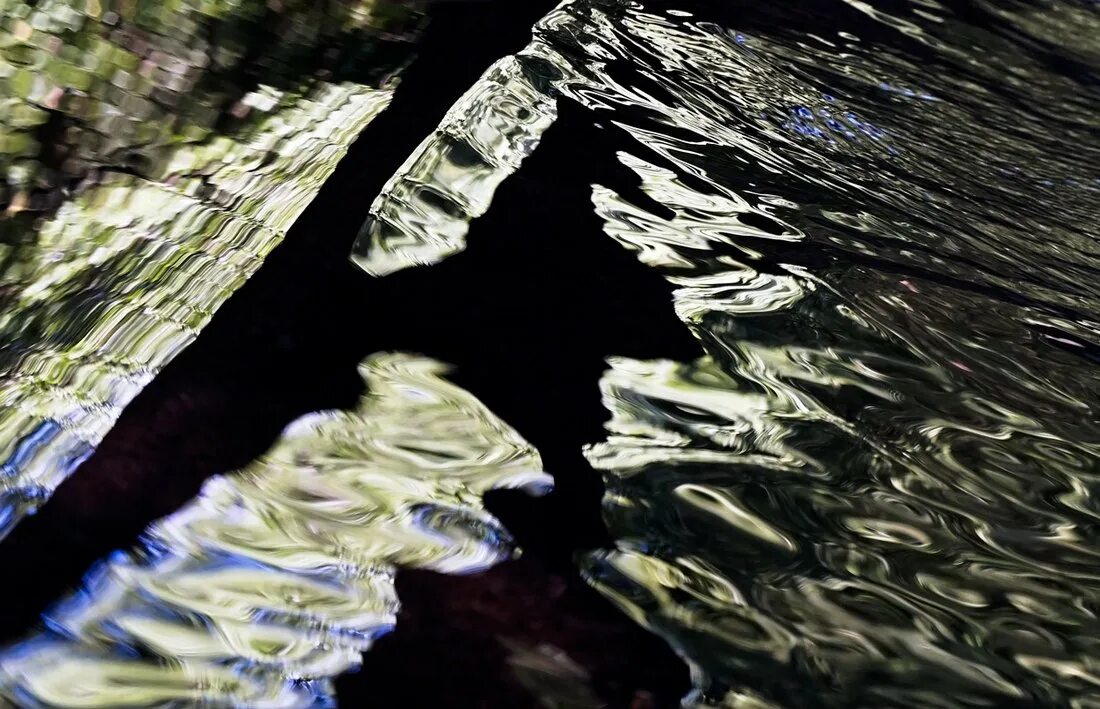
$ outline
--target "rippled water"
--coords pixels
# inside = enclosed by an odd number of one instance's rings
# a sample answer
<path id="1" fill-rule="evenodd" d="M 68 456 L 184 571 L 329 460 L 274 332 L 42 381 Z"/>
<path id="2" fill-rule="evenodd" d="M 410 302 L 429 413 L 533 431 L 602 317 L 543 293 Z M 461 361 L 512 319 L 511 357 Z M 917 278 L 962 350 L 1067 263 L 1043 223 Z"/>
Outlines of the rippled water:
<path id="1" fill-rule="evenodd" d="M 722 706 L 1100 706 L 1100 590 L 1097 487 L 1100 467 L 1100 5 L 1084 0 L 821 0 L 771 4 L 682 0 L 568 0 L 537 25 L 529 46 L 496 64 L 459 100 L 378 195 L 352 256 L 372 276 L 439 261 L 463 249 L 471 221 L 491 210 L 493 195 L 559 120 L 596 123 L 631 184 L 591 184 L 591 207 L 609 237 L 669 280 L 672 308 L 701 345 L 694 362 L 610 359 L 599 389 L 609 416 L 607 436 L 585 452 L 606 483 L 605 516 L 617 545 L 585 555 L 581 573 L 631 618 L 667 640 L 692 666 L 695 688 L 686 703 Z M 106 433 L 121 409 L 207 322 L 216 308 L 253 272 L 327 178 L 349 143 L 387 104 L 421 22 L 419 2 L 98 3 L 42 0 L 5 4 L 0 44 L 0 208 L 0 403 L 0 536 L 53 491 Z M 479 499 L 492 486 L 547 487 L 537 453 L 427 359 L 389 354 L 364 364 L 370 391 L 358 411 L 318 414 L 293 424 L 269 454 L 236 475 L 211 480 L 197 500 L 151 528 L 138 547 L 102 563 L 31 639 L 0 653 L 0 696 L 30 706 L 222 705 L 293 706 L 333 703 L 330 680 L 394 622 L 396 566 L 472 571 L 512 556 L 513 544 Z"/>
<path id="2" fill-rule="evenodd" d="M 1100 470 L 1100 278 L 1100 9 L 1092 2 L 836 1 L 773 4 L 571 0 L 538 24 L 531 46 L 500 65 L 449 116 L 439 135 L 463 138 L 449 163 L 441 148 L 422 172 L 405 171 L 379 199 L 355 256 L 372 273 L 437 260 L 463 247 L 466 222 L 484 211 L 491 189 L 468 203 L 454 196 L 491 166 L 493 186 L 515 169 L 540 133 L 564 100 L 579 106 L 609 131 L 608 148 L 638 179 L 634 189 L 592 185 L 592 201 L 606 233 L 669 278 L 676 312 L 700 341 L 700 358 L 694 362 L 612 360 L 602 385 L 609 434 L 587 454 L 607 482 L 606 515 L 618 547 L 592 553 L 583 564 L 586 577 L 638 622 L 662 636 L 693 665 L 697 689 L 688 702 L 728 706 L 805 705 L 931 706 L 1093 705 L 1100 701 L 1100 585 L 1096 487 Z"/>
<path id="3" fill-rule="evenodd" d="M 394 73 L 405 64 L 420 21 L 418 3 L 348 1 L 335 3 L 192 2 L 107 4 L 52 0 L 4 3 L 0 47 L 0 176 L 0 388 L 0 536 L 44 501 L 101 440 L 124 407 L 159 370 L 195 337 L 219 307 L 259 266 L 331 174 L 353 139 L 391 101 Z"/>
<path id="4" fill-rule="evenodd" d="M 352 260 L 370 275 L 381 276 L 409 267 L 435 264 L 463 249 L 470 221 L 486 212 L 500 183 L 521 166 L 522 160 L 538 146 L 541 136 L 556 118 L 555 102 L 526 77 L 522 66 L 540 46 L 535 44 L 518 57 L 507 57 L 494 64 L 448 112 L 438 128 L 414 152 L 383 189 L 371 207 L 371 215 L 354 244 Z"/>
<path id="5" fill-rule="evenodd" d="M 199 498 L 151 527 L 135 550 L 114 555 L 89 574 L 82 589 L 46 614 L 44 628 L 24 642 L 0 652 L 0 696 L 21 706 L 195 706 L 286 707 L 334 705 L 330 678 L 355 666 L 374 638 L 392 629 L 398 608 L 393 578 L 397 567 L 426 568 L 449 573 L 469 573 L 513 557 L 516 550 L 506 530 L 482 508 L 481 495 L 493 488 L 520 488 L 542 494 L 553 484 L 535 450 L 469 393 L 443 379 L 444 365 L 423 357 L 391 354 L 372 356 L 360 367 L 369 389 L 357 410 L 314 413 L 291 424 L 270 452 L 234 475 L 209 480 Z"/>

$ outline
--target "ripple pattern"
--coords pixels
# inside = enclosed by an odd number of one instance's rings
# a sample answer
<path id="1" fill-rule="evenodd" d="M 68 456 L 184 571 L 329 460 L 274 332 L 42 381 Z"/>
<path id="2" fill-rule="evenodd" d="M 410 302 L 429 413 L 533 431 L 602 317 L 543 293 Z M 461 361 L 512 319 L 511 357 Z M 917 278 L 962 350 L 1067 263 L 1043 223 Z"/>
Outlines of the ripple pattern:
<path id="1" fill-rule="evenodd" d="M 307 77 L 294 89 L 278 88 L 278 79 L 292 67 L 271 59 L 270 83 L 237 96 L 224 82 L 218 62 L 238 61 L 189 31 L 183 19 L 179 30 L 202 47 L 186 47 L 178 36 L 153 33 L 143 23 L 172 19 L 148 6 L 134 18 L 84 17 L 61 1 L 22 7 L 0 53 L 8 63 L 22 56 L 26 71 L 44 71 L 35 62 L 58 62 L 56 81 L 71 80 L 57 90 L 86 102 L 101 102 L 101 124 L 51 109 L 37 93 L 11 99 L 19 105 L 71 123 L 62 134 L 82 160 L 50 171 L 47 157 L 70 148 L 46 146 L 4 167 L 9 180 L 17 180 L 27 159 L 46 177 L 19 188 L 0 223 L 0 307 L 0 538 L 44 501 L 104 437 L 121 411 L 156 373 L 195 338 L 220 305 L 251 276 L 320 189 L 359 132 L 388 105 L 395 85 L 387 77 L 406 61 L 407 50 L 397 52 L 399 59 L 378 56 L 354 81 Z M 382 3 L 344 17 L 360 34 L 379 22 L 390 5 Z M 222 132 L 190 129 L 197 114 L 210 111 L 234 122 Z M 215 100 L 191 85 L 220 85 L 229 104 L 219 109 Z M 176 99 L 155 90 L 170 69 L 177 72 Z M 155 124 L 176 131 L 160 142 L 142 134 L 140 126 Z M 161 43 L 194 60 L 183 64 L 157 48 Z M 126 110 L 143 101 L 157 105 L 156 115 Z M 217 11 L 223 22 L 244 19 L 227 6 Z M 70 192 L 57 169 L 82 182 Z M 141 156 L 141 163 L 119 163 L 119 152 Z M 377 51 L 380 41 L 363 34 L 359 39 Z M 56 204 L 38 199 L 47 194 L 62 198 Z M 107 150 L 102 135 L 112 135 L 114 148 Z M 176 7 L 181 18 L 196 9 Z M 244 49 L 223 36 L 226 47 Z M 360 46 L 361 60 L 373 56 Z M 14 66 L 0 62 L 0 74 Z"/>
<path id="2" fill-rule="evenodd" d="M 298 0 L 270 3 L 259 0 L 88 2 L 81 0 L 12 0 L 5 3 L 0 40 L 0 82 L 5 90 L 4 112 L 0 112 L 0 204 L 12 213 L 49 211 L 64 200 L 69 189 L 103 169 L 132 171 L 157 180 L 163 178 L 177 144 L 199 144 L 247 125 L 250 115 L 271 112 L 279 103 L 253 101 L 248 95 L 259 85 L 298 93 L 321 84 L 354 79 L 369 84 L 394 68 L 378 61 L 379 47 L 387 43 L 380 31 L 394 38 L 420 23 L 419 2 L 344 0 L 320 4 Z"/>
<path id="3" fill-rule="evenodd" d="M 707 356 L 693 363 L 615 361 L 602 383 L 610 436 L 587 453 L 607 481 L 607 518 L 619 547 L 588 557 L 587 578 L 641 623 L 667 638 L 695 669 L 697 690 L 688 702 L 719 705 L 939 706 L 1090 705 L 1096 701 L 1096 559 L 1094 477 L 1100 466 L 1095 347 L 1096 188 L 1090 74 L 1050 73 L 1026 41 L 1003 42 L 997 31 L 1031 32 L 1026 13 L 1006 15 L 974 2 L 966 7 L 989 18 L 987 25 L 943 11 L 935 20 L 900 2 L 897 15 L 852 2 L 856 15 L 833 7 L 843 28 L 835 41 L 784 32 L 774 16 L 757 20 L 758 33 L 695 18 L 706 10 L 672 13 L 657 2 L 599 16 L 633 71 L 586 87 L 587 100 L 613 104 L 619 127 L 639 144 L 619 154 L 660 212 L 596 185 L 592 200 L 608 234 L 668 275 L 678 314 L 698 337 Z M 944 67 L 933 77 L 916 60 L 917 55 Z M 996 77 L 993 67 L 1013 66 L 1020 79 Z M 979 42 L 996 61 L 958 42 Z M 889 32 L 868 30 L 867 15 Z"/>
<path id="4" fill-rule="evenodd" d="M 619 160 L 636 175 L 640 192 L 593 184 L 593 204 L 609 235 L 674 284 L 674 308 L 703 346 L 695 362 L 612 360 L 601 387 L 610 418 L 607 439 L 587 451 L 607 482 L 607 522 L 619 544 L 584 561 L 584 575 L 634 619 L 667 639 L 695 670 L 696 689 L 687 703 L 720 706 L 1093 706 L 1099 702 L 1097 480 L 1100 469 L 1100 278 L 1100 125 L 1097 121 L 1100 20 L 1096 3 L 1067 0 L 995 3 L 978 0 L 836 0 L 777 4 L 581 0 L 566 3 L 539 25 L 527 65 L 548 100 L 575 102 L 613 132 Z M 452 238 L 438 256 L 462 247 Z"/>
<path id="5" fill-rule="evenodd" d="M 541 494 L 553 485 L 536 451 L 473 396 L 442 378 L 446 367 L 428 358 L 396 354 L 371 356 L 361 367 L 369 389 L 357 410 L 314 413 L 291 424 L 268 453 L 236 474 L 211 479 L 193 502 L 151 527 L 134 550 L 112 556 L 89 573 L 82 589 L 46 614 L 43 629 L 23 642 L 0 652 L 0 696 L 26 707 L 226 706 L 231 707 L 334 706 L 330 678 L 355 667 L 373 639 L 392 629 L 398 608 L 393 582 L 397 567 L 418 567 L 449 573 L 471 573 L 512 557 L 517 552 L 507 531 L 482 508 L 481 495 L 493 488 L 519 488 Z"/>
<path id="6" fill-rule="evenodd" d="M 371 213 L 353 247 L 351 261 L 371 275 L 382 276 L 410 267 L 435 264 L 463 250 L 470 222 L 487 211 L 498 186 L 521 166 L 522 160 L 537 148 L 543 133 L 558 117 L 554 97 L 549 91 L 553 77 L 540 76 L 538 71 L 549 48 L 537 37 L 563 13 L 560 8 L 536 25 L 532 43 L 519 53 L 496 62 L 449 110 L 437 129 L 413 152 L 372 204 Z"/>

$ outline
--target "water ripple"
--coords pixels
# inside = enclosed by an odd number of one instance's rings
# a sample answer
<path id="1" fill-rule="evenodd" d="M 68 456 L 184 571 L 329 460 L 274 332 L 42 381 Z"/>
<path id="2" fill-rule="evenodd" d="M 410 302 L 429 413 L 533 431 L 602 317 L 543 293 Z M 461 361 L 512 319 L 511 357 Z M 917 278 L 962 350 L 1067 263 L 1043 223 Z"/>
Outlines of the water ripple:
<path id="1" fill-rule="evenodd" d="M 467 574 L 512 557 L 517 552 L 506 530 L 482 508 L 481 496 L 490 489 L 517 488 L 543 494 L 552 484 L 536 451 L 470 394 L 440 377 L 447 368 L 427 358 L 390 354 L 370 357 L 360 368 L 370 389 L 356 410 L 314 413 L 291 424 L 267 454 L 234 475 L 211 479 L 193 502 L 149 528 L 134 551 L 116 553 L 89 573 L 81 590 L 47 613 L 43 630 L 0 654 L 0 695 L 23 706 L 182 706 L 287 707 L 333 705 L 331 678 L 358 665 L 360 654 L 393 626 L 398 607 L 393 583 L 396 567 L 412 567 Z"/>
<path id="2" fill-rule="evenodd" d="M 422 142 L 393 176 L 372 204 L 371 212 L 354 245 L 351 257 L 354 263 L 372 276 L 383 276 L 405 268 L 435 264 L 464 249 L 470 222 L 487 211 L 497 188 L 536 149 L 545 130 L 557 119 L 556 104 L 537 68 L 548 48 L 536 38 L 527 48 L 494 64 L 449 110 L 436 130 Z M 536 37 L 556 14 L 557 10 L 533 29 Z"/>
<path id="3" fill-rule="evenodd" d="M 98 4 L 60 1 L 9 4 L 6 27 L 0 33 L 0 78 L 12 92 L 0 114 L 0 170 L 8 186 L 0 190 L 0 305 L 0 538 L 45 500 L 103 438 L 122 410 L 157 372 L 194 339 L 220 305 L 255 272 L 328 178 L 359 132 L 389 104 L 394 87 L 388 76 L 406 62 L 408 39 L 397 31 L 420 15 L 400 3 L 348 4 L 332 15 L 301 2 L 270 9 L 186 3 L 159 11 L 147 4 L 107 11 Z M 338 39 L 348 46 L 333 58 L 360 68 L 345 76 L 317 66 L 303 66 L 304 57 Z M 231 83 L 224 74 L 262 72 L 266 84 Z M 285 41 L 277 51 L 252 47 L 272 31 Z M 50 144 L 29 142 L 32 135 L 51 137 Z"/>
<path id="4" fill-rule="evenodd" d="M 862 3 L 849 3 L 906 37 L 868 46 L 856 39 L 857 21 L 840 40 L 795 40 L 780 29 L 744 35 L 717 24 L 627 10 L 602 16 L 616 45 L 635 63 L 626 77 L 652 87 L 645 99 L 621 78 L 585 88 L 617 108 L 621 128 L 645 149 L 619 158 L 638 175 L 643 192 L 674 216 L 659 216 L 602 186 L 592 196 L 608 233 L 676 283 L 676 310 L 699 338 L 707 356 L 695 363 L 613 361 L 602 387 L 611 418 L 608 440 L 589 449 L 589 460 L 607 476 L 607 522 L 620 541 L 617 549 L 591 555 L 584 570 L 589 579 L 635 618 L 668 639 L 696 668 L 696 703 L 736 704 L 746 697 L 788 703 L 958 706 L 1050 703 L 1086 706 L 1095 701 L 1097 581 L 1093 482 L 1100 466 L 1096 368 L 1081 355 L 1095 347 L 1097 297 L 1090 274 L 1096 267 L 1096 200 L 1088 186 L 1097 153 L 1084 89 L 1062 74 L 1040 83 L 999 79 L 960 42 L 962 21 L 887 14 Z M 965 33 L 1023 76 L 1038 70 L 1025 45 L 1006 44 L 977 25 Z M 948 69 L 933 78 L 900 49 L 911 39 L 930 48 Z M 989 120 L 1012 122 L 1011 138 L 981 125 Z M 1074 135 L 1082 140 L 1072 155 L 1062 147 Z M 983 83 L 964 93 L 959 78 Z M 1038 176 L 1058 175 L 1053 189 Z M 1003 172 L 1005 162 L 1029 167 Z"/>
<path id="5" fill-rule="evenodd" d="M 573 101 L 615 134 L 609 141 L 647 199 L 617 186 L 593 185 L 593 205 L 607 233 L 674 284 L 674 307 L 704 349 L 697 362 L 612 360 L 601 389 L 610 417 L 607 439 L 588 448 L 589 461 L 605 475 L 607 524 L 619 542 L 584 561 L 585 576 L 633 618 L 667 639 L 694 668 L 696 690 L 687 702 L 728 706 L 1093 706 L 1099 702 L 1097 480 L 1100 473 L 1100 280 L 1099 15 L 1095 4 L 1063 0 L 999 3 L 982 0 L 721 4 L 680 0 L 572 0 L 539 23 L 526 74 L 543 93 L 530 103 Z M 461 249 L 462 239 L 449 239 L 430 261 Z"/>

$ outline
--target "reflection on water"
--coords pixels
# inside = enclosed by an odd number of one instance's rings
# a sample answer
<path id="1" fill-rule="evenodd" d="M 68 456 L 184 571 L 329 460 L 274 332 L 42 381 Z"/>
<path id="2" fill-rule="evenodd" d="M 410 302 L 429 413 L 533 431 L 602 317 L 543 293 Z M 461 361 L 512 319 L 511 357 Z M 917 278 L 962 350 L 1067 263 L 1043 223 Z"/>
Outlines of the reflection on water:
<path id="1" fill-rule="evenodd" d="M 393 584 L 396 567 L 418 567 L 450 573 L 473 572 L 512 557 L 516 551 L 506 530 L 482 508 L 481 495 L 493 488 L 519 488 L 541 494 L 552 486 L 536 451 L 469 393 L 442 379 L 444 366 L 426 358 L 389 354 L 370 357 L 361 367 L 369 389 L 357 410 L 314 413 L 290 425 L 270 452 L 238 473 L 208 481 L 199 498 L 149 529 L 134 552 L 115 554 L 89 574 L 82 589 L 46 615 L 46 626 L 31 638 L 0 653 L 0 696 L 24 706 L 228 706 L 251 707 L 329 706 L 333 701 L 329 679 L 355 666 L 373 639 L 392 629 L 398 606 Z"/>
<path id="2" fill-rule="evenodd" d="M 89 3 L 56 1 L 7 4 L 0 39 L 0 79 L 7 93 L 0 114 L 0 166 L 6 185 L 0 193 L 0 385 L 0 538 L 47 497 L 104 436 L 122 409 L 173 356 L 190 343 L 220 305 L 254 272 L 324 183 L 356 135 L 388 104 L 394 87 L 390 77 L 405 62 L 421 16 L 413 4 L 351 0 L 332 3 L 188 2 Z"/>
<path id="3" fill-rule="evenodd" d="M 169 148 L 204 142 L 243 127 L 253 113 L 270 113 L 279 103 L 274 96 L 258 101 L 249 93 L 258 85 L 302 93 L 320 84 L 350 80 L 373 84 L 394 68 L 382 34 L 413 30 L 419 18 L 413 2 L 400 3 L 351 0 L 317 3 L 294 0 L 276 3 L 261 0 L 92 2 L 81 0 L 13 0 L 5 3 L 3 31 L 0 35 L 0 71 L 5 91 L 5 109 L 0 115 L 0 165 L 5 179 L 0 205 L 15 211 L 43 211 L 64 197 L 66 189 L 100 169 L 129 170 L 159 181 L 179 172 L 179 159 Z"/>
<path id="4" fill-rule="evenodd" d="M 619 160 L 637 176 L 642 192 L 594 185 L 593 205 L 609 234 L 675 285 L 674 308 L 703 346 L 698 362 L 612 360 L 602 385 L 610 435 L 587 452 L 607 481 L 607 521 L 619 544 L 584 560 L 586 577 L 636 620 L 667 639 L 694 667 L 697 690 L 688 701 L 719 705 L 1026 706 L 1040 704 L 1087 706 L 1100 702 L 1100 586 L 1096 488 L 1100 473 L 1100 167 L 1100 13 L 1096 4 L 1071 0 L 998 3 L 974 0 L 784 3 L 572 0 L 542 22 L 518 70 L 546 96 L 531 98 L 527 110 L 554 100 L 575 102 L 615 132 Z M 390 221 L 418 220 L 400 237 L 415 245 L 428 220 L 418 206 Z M 455 210 L 438 205 L 442 256 L 462 246 L 447 236 Z M 470 125 L 490 110 L 475 102 L 466 108 Z M 442 177 L 454 186 L 467 176 L 458 169 Z"/>
<path id="5" fill-rule="evenodd" d="M 372 276 L 383 276 L 408 267 L 435 264 L 464 249 L 470 221 L 486 212 L 500 183 L 521 166 L 522 160 L 537 148 L 543 133 L 557 117 L 555 99 L 545 91 L 544 83 L 529 70 L 532 63 L 539 63 L 548 48 L 537 39 L 519 53 L 496 62 L 449 110 L 437 129 L 416 150 L 389 181 L 371 207 L 371 213 L 353 247 L 352 261 Z M 547 24 L 547 19 L 535 27 L 536 37 Z"/>

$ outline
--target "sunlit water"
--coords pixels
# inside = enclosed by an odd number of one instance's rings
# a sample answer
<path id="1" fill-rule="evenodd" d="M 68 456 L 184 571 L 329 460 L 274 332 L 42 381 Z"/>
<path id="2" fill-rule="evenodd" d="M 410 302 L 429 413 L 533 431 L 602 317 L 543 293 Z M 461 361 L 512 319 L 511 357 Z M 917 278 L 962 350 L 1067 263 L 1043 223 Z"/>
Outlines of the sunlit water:
<path id="1" fill-rule="evenodd" d="M 142 1 L 118 4 L 63 0 L 28 2 L 4 2 L 0 46 L 0 358 L 0 539 L 28 512 L 36 509 L 97 445 L 132 398 L 208 323 L 215 310 L 252 275 L 316 194 L 358 133 L 390 103 L 394 74 L 406 63 L 420 22 L 419 3 L 384 2 L 292 3 Z"/>
<path id="2" fill-rule="evenodd" d="M 714 705 L 1009 706 L 1100 704 L 1100 589 L 1097 486 L 1100 472 L 1100 11 L 1093 2 L 859 1 L 776 3 L 572 0 L 539 23 L 531 45 L 487 74 L 381 196 L 355 250 L 355 261 L 374 274 L 438 260 L 463 248 L 467 222 L 485 211 L 494 186 L 517 168 L 565 101 L 578 105 L 611 132 L 618 159 L 637 176 L 639 190 L 592 185 L 592 202 L 606 233 L 670 280 L 675 311 L 700 341 L 696 362 L 612 360 L 600 387 L 610 416 L 607 438 L 586 451 L 607 482 L 606 519 L 619 544 L 586 557 L 583 574 L 634 619 L 666 639 L 694 668 L 696 690 L 687 701 Z"/>
<path id="3" fill-rule="evenodd" d="M 268 453 L 236 474 L 209 480 L 198 499 L 153 525 L 133 551 L 116 554 L 92 571 L 79 591 L 46 614 L 44 628 L 24 642 L 0 652 L 0 700 L 41 707 L 207 706 L 230 707 L 334 706 L 331 678 L 355 666 L 374 638 L 392 629 L 398 608 L 393 578 L 398 567 L 426 568 L 449 573 L 470 573 L 512 557 L 516 550 L 506 530 L 482 508 L 481 495 L 493 488 L 520 488 L 533 493 L 545 493 L 552 484 L 536 451 L 469 393 L 441 378 L 447 368 L 427 358 L 389 354 L 372 356 L 361 367 L 369 389 L 357 410 L 316 413 L 292 423 Z"/>

